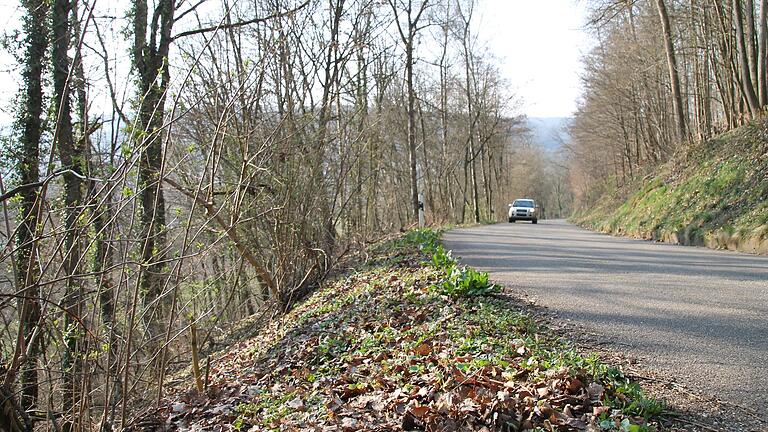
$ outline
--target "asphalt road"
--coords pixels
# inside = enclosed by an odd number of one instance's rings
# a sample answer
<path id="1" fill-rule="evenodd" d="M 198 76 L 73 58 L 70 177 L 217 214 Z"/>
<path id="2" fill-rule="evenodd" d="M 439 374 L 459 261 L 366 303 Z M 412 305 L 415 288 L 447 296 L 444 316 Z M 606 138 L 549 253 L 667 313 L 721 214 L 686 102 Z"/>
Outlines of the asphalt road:
<path id="1" fill-rule="evenodd" d="M 672 376 L 678 383 L 751 409 L 768 422 L 768 257 L 656 243 L 613 237 L 584 230 L 562 221 L 540 221 L 537 226 L 529 223 L 501 224 L 454 230 L 444 234 L 445 245 L 464 263 L 491 273 L 492 280 L 524 293 L 560 316 L 596 334 L 610 346 L 636 357 L 654 370 Z"/>

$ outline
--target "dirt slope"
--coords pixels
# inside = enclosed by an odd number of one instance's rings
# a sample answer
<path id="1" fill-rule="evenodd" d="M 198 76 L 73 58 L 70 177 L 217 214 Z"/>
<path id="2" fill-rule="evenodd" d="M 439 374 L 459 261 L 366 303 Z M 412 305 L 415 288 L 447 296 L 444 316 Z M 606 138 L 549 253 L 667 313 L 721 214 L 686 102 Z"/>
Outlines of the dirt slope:
<path id="1" fill-rule="evenodd" d="M 520 309 L 488 281 L 488 275 L 459 265 L 439 244 L 435 232 L 417 231 L 388 246 L 358 271 L 324 287 L 291 312 L 260 329 L 253 339 L 246 340 L 213 357 L 207 387 L 203 393 L 181 387 L 174 389 L 161 404 L 140 415 L 128 430 L 231 431 L 390 431 L 395 430 L 454 431 L 573 431 L 577 430 L 643 432 L 658 430 L 652 418 L 663 411 L 663 405 L 644 396 L 638 385 L 626 378 L 621 371 L 601 363 L 596 356 L 584 357 Z"/>

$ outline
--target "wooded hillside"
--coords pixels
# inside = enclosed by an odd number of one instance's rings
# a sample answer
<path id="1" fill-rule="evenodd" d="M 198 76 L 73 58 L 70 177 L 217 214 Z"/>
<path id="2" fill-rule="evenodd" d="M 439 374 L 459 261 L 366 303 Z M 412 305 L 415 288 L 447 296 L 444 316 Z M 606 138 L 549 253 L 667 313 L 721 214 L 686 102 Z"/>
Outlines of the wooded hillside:
<path id="1" fill-rule="evenodd" d="M 620 187 L 647 173 L 677 153 L 686 151 L 692 143 L 697 143 L 761 117 L 768 102 L 768 2 L 748 0 L 704 0 L 604 1 L 593 1 L 592 29 L 598 43 L 585 59 L 584 95 L 573 122 L 571 181 L 578 204 L 582 207 L 593 205 L 606 186 Z"/>
<path id="2" fill-rule="evenodd" d="M 22 2 L 23 28 L 7 46 L 23 70 L 14 124 L 3 137 L 2 207 L 4 216 L 0 315 L 3 319 L 0 358 L 8 407 L 31 425 L 52 421 L 63 431 L 123 426 L 136 402 L 150 403 L 162 396 L 165 375 L 197 353 L 210 350 L 233 322 L 247 316 L 271 316 L 287 309 L 335 269 L 340 258 L 370 240 L 416 223 L 420 199 L 424 204 L 428 223 L 492 220 L 506 209 L 509 162 L 523 123 L 492 56 L 481 47 L 473 1 L 366 0 L 219 2 L 132 1 L 119 4 L 26 0 Z"/>

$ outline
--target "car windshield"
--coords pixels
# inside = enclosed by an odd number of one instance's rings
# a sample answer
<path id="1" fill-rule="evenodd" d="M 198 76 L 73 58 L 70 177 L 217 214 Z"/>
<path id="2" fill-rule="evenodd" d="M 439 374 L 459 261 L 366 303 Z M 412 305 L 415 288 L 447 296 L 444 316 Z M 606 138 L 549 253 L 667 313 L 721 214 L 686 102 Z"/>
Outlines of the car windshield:
<path id="1" fill-rule="evenodd" d="M 517 200 L 513 202 L 513 207 L 519 207 L 532 208 L 535 206 L 534 205 L 533 201 L 527 200 Z"/>

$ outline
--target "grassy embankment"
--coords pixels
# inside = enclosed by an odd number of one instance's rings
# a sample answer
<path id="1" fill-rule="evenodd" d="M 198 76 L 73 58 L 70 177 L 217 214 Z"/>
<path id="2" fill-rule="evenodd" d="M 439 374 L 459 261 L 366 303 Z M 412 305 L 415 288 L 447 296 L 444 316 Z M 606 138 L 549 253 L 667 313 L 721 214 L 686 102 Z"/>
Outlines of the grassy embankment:
<path id="1" fill-rule="evenodd" d="M 584 356 L 533 318 L 522 312 L 489 281 L 487 274 L 459 265 L 439 243 L 439 235 L 432 230 L 413 231 L 401 238 L 378 246 L 366 263 L 351 274 L 329 283 L 287 314 L 260 329 L 255 337 L 240 343 L 214 357 L 205 394 L 180 389 L 169 397 L 161 410 L 145 415 L 139 424 L 156 422 L 186 430 L 299 431 L 417 430 L 438 431 L 533 431 L 578 430 L 639 432 L 656 430 L 655 417 L 663 411 L 663 405 L 649 398 L 618 369 L 602 363 L 596 356 Z"/>
<path id="2" fill-rule="evenodd" d="M 768 132 L 765 125 L 754 124 L 736 129 L 688 149 L 685 154 L 676 157 L 639 183 L 631 185 L 621 191 L 611 190 L 586 212 L 575 215 L 572 219 L 579 224 L 602 232 L 687 245 L 706 246 L 711 248 L 735 250 L 751 253 L 768 254 Z"/>

